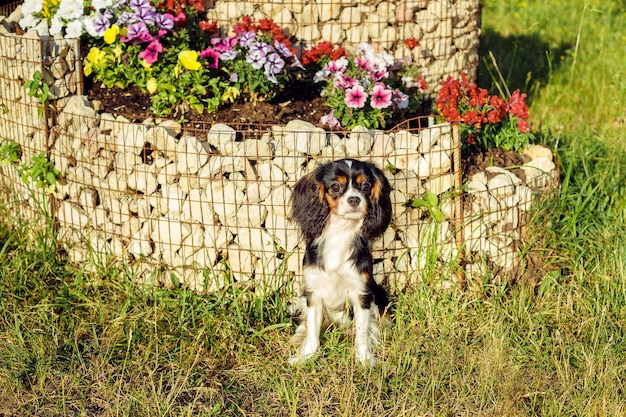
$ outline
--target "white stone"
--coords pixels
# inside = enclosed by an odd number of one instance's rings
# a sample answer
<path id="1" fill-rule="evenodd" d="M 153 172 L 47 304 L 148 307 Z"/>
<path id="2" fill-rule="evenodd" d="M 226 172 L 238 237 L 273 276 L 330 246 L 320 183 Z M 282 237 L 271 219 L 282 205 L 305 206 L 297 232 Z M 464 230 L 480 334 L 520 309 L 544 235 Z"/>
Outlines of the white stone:
<path id="1" fill-rule="evenodd" d="M 511 177 L 505 174 L 500 174 L 488 180 L 487 184 L 490 194 L 497 198 L 501 198 L 513 195 L 515 191 L 515 186 Z"/>
<path id="2" fill-rule="evenodd" d="M 371 133 L 367 128 L 361 126 L 357 126 L 352 129 L 344 144 L 347 156 L 354 157 L 358 157 L 367 155 L 370 153 L 373 143 L 373 137 Z"/>
<path id="3" fill-rule="evenodd" d="M 542 157 L 550 160 L 551 161 L 553 160 L 553 156 L 552 152 L 549 148 L 539 145 L 530 145 L 522 149 L 522 153 L 530 157 L 531 160 Z"/>
<path id="4" fill-rule="evenodd" d="M 83 210 L 69 201 L 65 200 L 67 201 L 63 201 L 59 207 L 57 214 L 59 221 L 62 225 L 66 225 L 78 228 L 82 228 L 86 227 L 89 222 L 89 217 L 85 214 Z"/>
<path id="5" fill-rule="evenodd" d="M 427 160 L 430 167 L 430 175 L 434 176 L 449 172 L 452 167 L 452 162 L 448 151 L 444 150 L 437 144 L 431 148 L 430 152 L 424 155 L 424 158 Z"/>
<path id="6" fill-rule="evenodd" d="M 292 120 L 285 126 L 284 133 L 284 141 L 283 145 L 289 150 L 311 155 L 319 155 L 322 149 L 326 144 L 326 132 L 322 129 L 317 127 L 311 123 L 300 120 Z"/>
<path id="7" fill-rule="evenodd" d="M 394 145 L 396 150 L 404 149 L 408 149 L 416 151 L 420 145 L 421 140 L 419 134 L 414 134 L 406 130 L 402 130 L 395 133 L 394 138 Z"/>
<path id="8" fill-rule="evenodd" d="M 237 230 L 236 242 L 240 248 L 251 251 L 259 256 L 263 253 L 275 253 L 273 238 L 265 230 L 258 228 L 244 227 Z"/>
<path id="9" fill-rule="evenodd" d="M 426 163 L 423 156 L 416 152 L 406 149 L 402 149 L 393 151 L 388 157 L 389 164 L 390 164 L 397 169 L 404 170 L 415 170 L 422 164 L 426 165 Z"/>
<path id="10" fill-rule="evenodd" d="M 271 187 L 267 183 L 263 182 L 254 182 L 249 184 L 246 190 L 247 204 L 257 204 L 265 200 L 269 195 L 271 191 Z"/>
<path id="11" fill-rule="evenodd" d="M 340 24 L 335 21 L 329 21 L 324 23 L 322 27 L 321 32 L 322 39 L 326 40 L 334 44 L 339 44 L 344 41 L 346 36 L 345 31 Z"/>
<path id="12" fill-rule="evenodd" d="M 140 232 L 137 232 L 131 236 L 131 237 L 128 249 L 135 257 L 141 257 L 150 256 L 153 252 L 152 244 L 148 235 L 144 235 Z"/>
<path id="13" fill-rule="evenodd" d="M 251 160 L 255 160 L 256 161 L 260 160 L 262 161 L 271 159 L 273 157 L 273 153 L 271 148 L 269 144 L 265 141 L 259 140 L 250 139 L 240 142 L 239 149 L 237 155 L 243 156 Z"/>
<path id="14" fill-rule="evenodd" d="M 214 181 L 206 188 L 207 196 L 212 204 L 214 212 L 217 214 L 221 222 L 225 223 L 228 217 L 234 218 L 245 196 L 243 192 L 236 187 L 232 182 L 224 181 Z"/>
<path id="15" fill-rule="evenodd" d="M 215 148 L 222 154 L 232 154 L 237 145 L 234 145 L 236 138 L 236 132 L 234 128 L 222 123 L 215 123 L 209 130 L 207 137 L 208 143 Z"/>
<path id="16" fill-rule="evenodd" d="M 389 134 L 381 132 L 377 132 L 374 136 L 374 141 L 372 147 L 372 155 L 381 156 L 387 156 L 393 151 L 394 147 L 394 143 L 393 139 Z"/>
<path id="17" fill-rule="evenodd" d="M 438 177 L 432 178 L 428 180 L 424 183 L 424 188 L 432 192 L 437 195 L 439 195 L 453 188 L 454 184 L 454 174 L 445 174 Z"/>
<path id="18" fill-rule="evenodd" d="M 466 183 L 466 187 L 467 191 L 471 194 L 483 192 L 487 191 L 487 187 L 486 183 L 476 179 L 473 179 Z"/>
<path id="19" fill-rule="evenodd" d="M 343 1 L 339 0 L 332 0 L 330 1 L 318 1 L 317 5 L 319 9 L 319 18 L 321 22 L 326 22 L 332 20 L 336 20 L 339 16 L 342 10 Z"/>
<path id="20" fill-rule="evenodd" d="M 161 251 L 168 250 L 174 252 L 179 249 L 183 241 L 191 232 L 191 227 L 188 223 L 183 223 L 174 219 L 161 217 L 154 222 L 154 226 L 150 237 L 155 244 L 161 248 Z"/>
<path id="21" fill-rule="evenodd" d="M 275 188 L 272 192 L 269 199 L 264 200 L 264 205 L 271 205 L 271 209 L 273 213 L 286 217 L 291 209 L 289 203 L 291 196 L 291 191 L 285 184 Z"/>
<path id="22" fill-rule="evenodd" d="M 338 20 L 343 28 L 346 29 L 361 25 L 363 18 L 361 10 L 357 7 L 346 7 L 341 10 Z"/>
<path id="23" fill-rule="evenodd" d="M 153 193 L 156 191 L 158 184 L 156 176 L 151 171 L 151 165 L 139 164 L 133 167 L 133 171 L 128 176 L 128 182 L 129 188 L 148 195 Z"/>
<path id="24" fill-rule="evenodd" d="M 185 136 L 178 142 L 176 151 L 178 156 L 177 167 L 178 172 L 182 174 L 196 174 L 203 165 L 207 163 L 209 156 L 208 152 L 204 145 L 193 136 Z"/>
<path id="25" fill-rule="evenodd" d="M 196 222 L 205 225 L 214 224 L 214 215 L 211 202 L 207 196 L 206 190 L 192 189 L 187 196 L 181 207 L 181 220 L 190 223 Z"/>
<path id="26" fill-rule="evenodd" d="M 279 185 L 284 182 L 285 176 L 282 170 L 272 162 L 266 162 L 264 163 L 259 163 L 256 168 L 257 172 L 258 179 L 268 185 Z"/>

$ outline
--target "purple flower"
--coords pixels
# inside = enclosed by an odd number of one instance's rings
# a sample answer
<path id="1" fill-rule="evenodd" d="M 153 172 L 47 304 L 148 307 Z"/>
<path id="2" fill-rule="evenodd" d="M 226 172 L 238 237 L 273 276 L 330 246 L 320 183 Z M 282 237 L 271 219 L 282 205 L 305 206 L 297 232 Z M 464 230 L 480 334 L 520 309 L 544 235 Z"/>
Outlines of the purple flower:
<path id="1" fill-rule="evenodd" d="M 267 58 L 267 62 L 265 64 L 266 72 L 270 72 L 276 74 L 280 72 L 284 67 L 285 63 L 283 59 L 275 52 L 269 54 L 266 58 Z"/>
<path id="2" fill-rule="evenodd" d="M 392 99 L 396 104 L 399 110 L 400 109 L 404 109 L 408 107 L 409 101 L 409 97 L 405 94 L 398 90 L 393 90 L 392 95 Z"/>
<path id="3" fill-rule="evenodd" d="M 346 96 L 344 101 L 347 106 L 351 108 L 363 108 L 365 104 L 367 97 L 367 93 L 366 95 L 364 88 L 359 84 L 357 84 L 347 90 L 346 91 Z"/>
<path id="4" fill-rule="evenodd" d="M 292 56 L 293 56 L 293 54 L 289 48 L 287 46 L 280 42 L 276 40 L 274 40 L 274 47 L 283 57 L 288 58 Z"/>
<path id="5" fill-rule="evenodd" d="M 260 53 L 261 55 L 265 56 L 269 53 L 273 51 L 273 49 L 271 46 L 264 42 L 255 42 L 251 44 L 249 51 L 250 54 Z"/>
<path id="6" fill-rule="evenodd" d="M 129 24 L 131 24 L 137 22 L 137 17 L 135 13 L 124 11 L 117 17 L 117 23 L 119 26 L 123 26 Z"/>
<path id="7" fill-rule="evenodd" d="M 148 28 L 144 22 L 138 22 L 130 25 L 128 27 L 126 36 L 119 39 L 123 42 L 133 41 L 137 40 L 143 42 L 151 42 L 154 38 L 149 32 Z"/>
<path id="8" fill-rule="evenodd" d="M 225 38 L 212 38 L 211 41 L 215 50 L 219 52 L 226 52 L 232 50 L 233 46 L 237 43 L 237 38 L 233 36 Z"/>
<path id="9" fill-rule="evenodd" d="M 164 13 L 166 14 L 158 14 L 156 15 L 155 24 L 160 28 L 168 30 L 172 30 L 174 27 L 174 16 L 168 13 Z"/>
<path id="10" fill-rule="evenodd" d="M 239 44 L 240 46 L 245 48 L 249 47 L 251 43 L 255 40 L 256 35 L 256 31 L 250 31 L 242 34 L 239 39 Z"/>
<path id="11" fill-rule="evenodd" d="M 377 83 L 370 92 L 371 97 L 370 102 L 371 107 L 375 109 L 383 109 L 389 107 L 392 103 L 392 90 L 388 89 L 385 85 L 381 83 Z"/>
<path id="12" fill-rule="evenodd" d="M 207 60 L 209 64 L 209 68 L 218 68 L 218 64 L 220 56 L 220 53 L 216 51 L 212 48 L 211 47 L 207 47 L 206 49 L 200 52 L 200 57 Z"/>
<path id="13" fill-rule="evenodd" d="M 131 8 L 138 12 L 141 10 L 149 10 L 153 7 L 150 4 L 149 0 L 130 0 L 129 5 Z"/>
<path id="14" fill-rule="evenodd" d="M 355 58 L 355 64 L 361 69 L 367 71 L 372 71 L 373 69 L 372 65 L 368 59 L 357 55 Z"/>
<path id="15" fill-rule="evenodd" d="M 325 115 L 320 118 L 320 123 L 321 123 L 330 127 L 330 128 L 339 127 L 341 126 L 339 120 L 335 117 L 334 112 L 334 110 L 331 110 L 331 112 Z"/>
<path id="16" fill-rule="evenodd" d="M 110 20 L 104 15 L 99 15 L 94 19 L 93 23 L 94 29 L 99 36 L 103 36 L 102 35 L 110 26 Z"/>
<path id="17" fill-rule="evenodd" d="M 138 10 L 137 15 L 138 19 L 148 25 L 150 24 L 154 24 L 156 20 L 156 14 L 155 12 L 148 9 L 142 9 Z"/>
<path id="18" fill-rule="evenodd" d="M 229 77 L 229 81 L 233 83 L 237 83 L 239 79 L 238 74 L 234 72 L 232 73 L 231 73 Z"/>
<path id="19" fill-rule="evenodd" d="M 154 39 L 147 47 L 143 52 L 139 53 L 139 58 L 142 58 L 150 65 L 154 63 L 158 60 L 158 54 L 164 50 L 158 39 Z"/>
<path id="20" fill-rule="evenodd" d="M 260 50 L 256 50 L 253 54 L 252 52 L 246 57 L 246 61 L 255 69 L 261 69 L 267 61 L 267 59 L 265 55 Z"/>
<path id="21" fill-rule="evenodd" d="M 220 60 L 225 61 L 230 61 L 236 58 L 238 54 L 238 51 L 234 50 L 229 50 L 231 51 L 222 52 L 220 55 Z"/>

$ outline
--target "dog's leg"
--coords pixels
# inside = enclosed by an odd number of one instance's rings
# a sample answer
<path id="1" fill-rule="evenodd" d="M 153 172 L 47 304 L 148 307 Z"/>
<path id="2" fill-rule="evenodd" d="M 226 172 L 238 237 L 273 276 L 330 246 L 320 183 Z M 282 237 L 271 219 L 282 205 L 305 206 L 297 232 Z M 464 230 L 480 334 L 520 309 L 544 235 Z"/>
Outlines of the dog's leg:
<path id="1" fill-rule="evenodd" d="M 377 324 L 373 318 L 370 309 L 357 304 L 354 308 L 355 336 L 356 358 L 363 366 L 375 366 L 376 360 L 372 351 L 372 344 L 370 339 L 371 331 L 372 331 L 371 326 L 376 326 Z"/>
<path id="2" fill-rule="evenodd" d="M 323 303 L 321 299 L 315 299 L 314 294 L 311 293 L 305 316 L 306 323 L 305 327 L 306 331 L 300 353 L 296 356 L 290 358 L 289 363 L 293 365 L 301 363 L 313 357 L 317 351 L 320 345 L 320 336 L 323 313 Z"/>

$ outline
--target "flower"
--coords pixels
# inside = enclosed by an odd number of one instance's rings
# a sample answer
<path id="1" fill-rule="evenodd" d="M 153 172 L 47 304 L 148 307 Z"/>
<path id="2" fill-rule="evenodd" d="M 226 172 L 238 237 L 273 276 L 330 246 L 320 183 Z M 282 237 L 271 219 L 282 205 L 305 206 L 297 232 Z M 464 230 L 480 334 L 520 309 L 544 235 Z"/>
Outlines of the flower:
<path id="1" fill-rule="evenodd" d="M 197 61 L 199 55 L 197 51 L 185 50 L 187 51 L 182 51 L 178 54 L 178 58 L 183 67 L 188 70 L 193 71 L 198 70 L 201 66 L 200 62 Z"/>
<path id="2" fill-rule="evenodd" d="M 325 115 L 320 118 L 320 122 L 324 125 L 325 125 L 331 128 L 340 127 L 341 125 L 339 121 L 334 115 L 334 110 L 331 111 L 331 112 Z"/>
<path id="3" fill-rule="evenodd" d="M 346 105 L 351 108 L 362 108 L 365 104 L 367 98 L 367 94 L 365 93 L 365 89 L 359 84 L 358 84 L 346 90 L 346 96 L 344 100 Z"/>
<path id="4" fill-rule="evenodd" d="M 143 52 L 139 53 L 138 57 L 145 60 L 148 65 L 154 64 L 158 59 L 159 53 L 163 52 L 163 48 L 159 40 L 160 39 L 154 39 Z"/>
<path id="5" fill-rule="evenodd" d="M 117 39 L 117 35 L 120 33 L 120 29 L 118 25 L 114 24 L 104 31 L 103 35 L 103 39 L 105 43 L 110 44 L 114 43 Z"/>
<path id="6" fill-rule="evenodd" d="M 381 109 L 389 107 L 392 103 L 392 90 L 388 88 L 383 84 L 377 83 L 372 89 L 370 93 L 371 98 L 370 103 L 371 107 L 377 109 Z"/>
<path id="7" fill-rule="evenodd" d="M 470 82 L 465 73 L 461 73 L 461 80 L 449 76 L 441 85 L 436 102 L 436 107 L 440 120 L 452 123 L 460 124 L 462 137 L 465 146 L 478 145 L 484 148 L 499 147 L 508 150 L 518 150 L 529 143 L 533 136 L 527 121 L 529 117 L 528 108 L 525 102 L 526 94 L 521 94 L 519 90 L 515 90 L 510 96 L 508 101 L 496 95 L 489 95 L 488 91 Z"/>

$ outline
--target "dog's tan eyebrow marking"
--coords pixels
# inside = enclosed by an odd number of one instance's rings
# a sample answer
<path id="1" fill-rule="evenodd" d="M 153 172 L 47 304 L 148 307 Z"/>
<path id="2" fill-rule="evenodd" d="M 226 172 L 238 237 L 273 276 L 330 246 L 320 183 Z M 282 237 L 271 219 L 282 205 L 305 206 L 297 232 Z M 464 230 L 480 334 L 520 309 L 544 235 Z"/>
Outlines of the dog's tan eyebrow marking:
<path id="1" fill-rule="evenodd" d="M 360 184 L 364 183 L 367 179 L 366 175 L 364 174 L 359 174 L 355 179 L 356 183 L 360 185 Z"/>
<path id="2" fill-rule="evenodd" d="M 343 175 L 340 175 L 336 177 L 336 181 L 342 185 L 347 183 L 348 179 L 347 177 Z"/>

